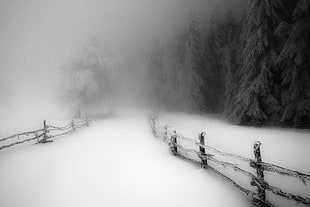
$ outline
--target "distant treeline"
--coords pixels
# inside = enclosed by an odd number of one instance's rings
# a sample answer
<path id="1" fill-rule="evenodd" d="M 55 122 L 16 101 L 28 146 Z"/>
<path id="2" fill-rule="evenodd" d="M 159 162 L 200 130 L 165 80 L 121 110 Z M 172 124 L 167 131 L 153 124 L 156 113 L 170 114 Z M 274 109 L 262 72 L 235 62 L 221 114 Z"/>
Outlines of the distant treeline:
<path id="1" fill-rule="evenodd" d="M 148 82 L 151 86 L 150 96 L 153 105 L 166 109 L 188 111 L 201 111 L 209 113 L 220 113 L 233 123 L 245 125 L 276 125 L 289 127 L 310 128 L 310 9 L 310 0 L 250 0 L 246 13 L 241 19 L 234 18 L 232 12 L 222 15 L 215 14 L 206 25 L 194 15 L 190 15 L 187 27 L 181 32 L 175 35 L 168 41 L 154 41 L 148 64 Z"/>

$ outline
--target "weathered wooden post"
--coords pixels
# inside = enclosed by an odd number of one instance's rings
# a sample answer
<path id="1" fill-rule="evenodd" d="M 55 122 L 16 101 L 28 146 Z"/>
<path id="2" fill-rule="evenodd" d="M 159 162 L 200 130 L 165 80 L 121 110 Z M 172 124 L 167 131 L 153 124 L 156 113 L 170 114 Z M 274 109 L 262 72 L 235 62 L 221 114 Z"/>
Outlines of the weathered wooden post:
<path id="1" fill-rule="evenodd" d="M 168 126 L 169 125 L 165 124 L 164 129 L 165 130 L 164 133 L 164 140 L 167 140 L 168 138 Z"/>
<path id="2" fill-rule="evenodd" d="M 84 120 L 86 121 L 86 126 L 89 127 L 89 123 L 88 119 Z"/>
<path id="3" fill-rule="evenodd" d="M 72 119 L 71 123 L 71 127 L 73 132 L 75 131 L 74 119 L 73 121 Z"/>
<path id="4" fill-rule="evenodd" d="M 38 132 L 35 132 L 34 135 L 37 139 L 37 142 L 39 142 L 39 139 Z"/>
<path id="5" fill-rule="evenodd" d="M 261 146 L 261 142 L 257 141 L 254 144 L 254 151 L 255 161 L 250 163 L 251 167 L 255 168 L 256 170 L 257 177 L 254 181 L 255 177 L 251 182 L 252 187 L 253 186 L 257 186 L 258 190 L 258 196 L 260 200 L 265 201 L 266 201 L 266 194 L 265 190 L 266 186 L 264 179 L 264 171 L 262 163 L 261 151 L 260 146 Z M 264 206 L 264 204 L 260 205 L 263 206 Z"/>
<path id="6" fill-rule="evenodd" d="M 203 168 L 207 168 L 208 164 L 206 156 L 206 152 L 204 147 L 203 147 L 205 144 L 205 137 L 206 133 L 204 132 L 200 133 L 198 135 L 200 146 L 199 145 L 200 156 L 201 154 L 200 158 L 202 161 L 202 166 Z"/>
<path id="7" fill-rule="evenodd" d="M 154 137 L 157 137 L 156 130 L 156 124 L 155 120 L 154 115 L 151 115 L 151 123 L 152 127 L 151 125 L 152 129 L 152 132 Z"/>
<path id="8" fill-rule="evenodd" d="M 173 134 L 171 137 L 171 148 L 170 146 L 171 152 L 175 155 L 179 154 L 178 153 L 177 146 L 177 138 L 176 129 L 175 131 L 174 129 Z"/>
<path id="9" fill-rule="evenodd" d="M 48 131 L 46 121 L 45 119 L 43 122 L 43 133 L 42 138 L 43 136 L 42 140 L 39 141 L 39 143 L 47 143 L 48 142 L 47 138 L 48 140 L 48 134 L 47 136 Z"/>

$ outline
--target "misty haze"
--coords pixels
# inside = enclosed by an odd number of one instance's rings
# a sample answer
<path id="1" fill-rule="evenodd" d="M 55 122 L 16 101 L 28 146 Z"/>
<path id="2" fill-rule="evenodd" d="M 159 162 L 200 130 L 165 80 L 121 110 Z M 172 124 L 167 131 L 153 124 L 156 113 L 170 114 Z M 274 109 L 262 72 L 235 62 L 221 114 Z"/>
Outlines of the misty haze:
<path id="1" fill-rule="evenodd" d="M 272 207 L 310 206 L 310 0 L 80 0 L 0 0 L 0 207 L 60 207 L 109 206 L 114 207 L 133 206 L 176 207 L 201 206 L 224 207 L 245 207 L 249 206 Z"/>

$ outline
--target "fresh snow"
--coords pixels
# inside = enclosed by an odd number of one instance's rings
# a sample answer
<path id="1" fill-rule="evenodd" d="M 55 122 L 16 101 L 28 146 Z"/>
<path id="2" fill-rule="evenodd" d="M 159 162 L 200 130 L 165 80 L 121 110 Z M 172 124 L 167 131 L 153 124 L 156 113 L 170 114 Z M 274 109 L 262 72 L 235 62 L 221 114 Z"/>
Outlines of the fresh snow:
<path id="1" fill-rule="evenodd" d="M 245 195 L 220 177 L 212 172 L 191 164 L 172 155 L 166 144 L 153 137 L 147 122 L 147 114 L 135 111 L 134 113 L 122 113 L 101 121 L 93 122 L 89 128 L 84 128 L 71 135 L 58 138 L 52 143 L 41 145 L 27 144 L 16 148 L 0 151 L 0 206 L 7 207 L 41 207 L 116 206 L 170 206 L 186 207 L 190 206 L 239 207 L 251 206 L 250 202 Z M 178 114 L 168 114 L 160 117 L 160 121 L 168 124 L 184 135 L 195 139 L 201 131 L 207 131 L 207 144 L 222 150 L 253 158 L 253 142 L 259 139 L 262 143 L 262 160 L 310 174 L 309 159 L 310 133 L 306 131 L 256 128 L 233 126 L 218 120 L 192 115 Z M 272 181 L 277 186 L 285 188 L 309 197 L 309 186 L 305 186 L 298 180 L 280 176 L 274 177 L 267 173 L 265 178 Z M 227 169 L 217 168 L 228 174 L 244 186 L 254 189 L 249 186 L 249 179 L 235 175 L 236 173 Z M 295 206 L 294 202 L 282 201 L 267 194 L 268 199 L 279 206 Z M 249 167 L 245 164 L 239 164 L 243 167 Z"/>
<path id="2" fill-rule="evenodd" d="M 206 144 L 222 151 L 244 156 L 250 158 L 254 159 L 253 145 L 256 140 L 262 142 L 261 151 L 263 161 L 308 174 L 310 174 L 310 130 L 305 130 L 274 128 L 245 127 L 228 124 L 216 118 L 207 118 L 201 115 L 175 114 L 165 114 L 160 117 L 161 124 L 167 123 L 170 129 L 175 129 L 179 133 L 189 138 L 198 140 L 198 133 L 206 131 Z M 310 185 L 309 181 L 306 186 L 300 180 L 286 176 L 282 176 L 274 173 L 265 172 L 265 179 L 269 184 L 280 188 L 285 192 L 301 195 L 310 198 Z M 255 192 L 256 188 L 250 186 L 250 179 L 242 175 L 240 175 L 228 168 L 220 167 L 209 162 L 210 165 L 232 178 L 244 187 L 245 187 Z M 284 207 L 299 206 L 305 206 L 292 201 L 288 201 L 273 194 L 267 191 L 267 200 L 278 206 Z M 233 162 L 242 168 L 255 174 L 256 172 L 250 167 L 248 163 L 238 161 L 238 160 L 217 156 L 216 158 L 221 160 Z M 197 148 L 196 146 L 192 146 L 185 142 L 180 143 L 189 148 Z"/>
<path id="3" fill-rule="evenodd" d="M 41 145 L 28 145 L 0 152 L 0 206 L 7 207 L 19 206 L 28 207 L 43 207 L 114 206 L 152 206 L 156 207 L 163 206 L 173 206 L 184 207 L 193 206 L 197 207 L 202 206 L 233 206 L 242 207 L 249 206 L 249 201 L 229 184 L 215 175 L 174 157 L 170 153 L 166 145 L 153 137 L 148 126 L 146 114 L 132 116 L 126 115 L 95 122 L 88 128 L 81 129 L 72 135 L 59 138 L 52 143 Z"/>

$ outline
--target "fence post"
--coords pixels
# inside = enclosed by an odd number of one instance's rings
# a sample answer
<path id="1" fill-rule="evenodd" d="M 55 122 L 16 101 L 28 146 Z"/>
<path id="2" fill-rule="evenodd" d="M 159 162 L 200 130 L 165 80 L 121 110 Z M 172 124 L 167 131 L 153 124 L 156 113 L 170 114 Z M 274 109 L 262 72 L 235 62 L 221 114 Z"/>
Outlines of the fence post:
<path id="1" fill-rule="evenodd" d="M 48 139 L 47 133 L 48 133 L 46 122 L 46 120 L 44 120 L 43 123 L 43 136 L 42 140 L 41 140 L 37 143 L 47 143 L 48 142 L 47 138 Z"/>
<path id="2" fill-rule="evenodd" d="M 164 129 L 165 130 L 164 135 L 164 139 L 167 140 L 168 138 L 168 126 L 169 125 L 165 124 Z"/>
<path id="3" fill-rule="evenodd" d="M 72 120 L 71 123 L 72 131 L 74 132 L 75 131 L 74 120 Z"/>
<path id="4" fill-rule="evenodd" d="M 89 122 L 87 118 L 86 121 L 86 126 L 89 127 Z"/>
<path id="5" fill-rule="evenodd" d="M 257 141 L 254 144 L 254 150 L 255 162 L 252 162 L 250 163 L 251 167 L 252 167 L 256 169 L 257 176 L 257 180 L 252 180 L 251 185 L 256 186 L 257 186 L 258 190 L 258 196 L 260 200 L 265 201 L 266 201 L 266 196 L 265 187 L 266 189 L 264 178 L 264 172 L 262 164 L 261 149 L 260 151 L 261 142 Z M 261 205 L 264 206 L 264 204 Z"/>
<path id="6" fill-rule="evenodd" d="M 154 137 L 157 137 L 156 130 L 156 123 L 154 115 L 152 113 L 151 118 L 152 132 Z"/>
<path id="7" fill-rule="evenodd" d="M 203 146 L 199 146 L 200 156 L 201 154 L 200 158 L 202 161 L 202 166 L 203 168 L 207 168 L 208 164 L 206 156 L 206 152 L 204 147 Z M 200 133 L 198 135 L 200 145 L 205 145 L 205 137 L 206 133 L 204 132 Z"/>
<path id="8" fill-rule="evenodd" d="M 178 152 L 177 147 L 177 138 L 176 129 L 175 131 L 174 129 L 173 134 L 171 137 L 171 148 L 170 146 L 171 152 L 175 155 L 177 155 Z"/>

